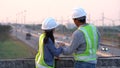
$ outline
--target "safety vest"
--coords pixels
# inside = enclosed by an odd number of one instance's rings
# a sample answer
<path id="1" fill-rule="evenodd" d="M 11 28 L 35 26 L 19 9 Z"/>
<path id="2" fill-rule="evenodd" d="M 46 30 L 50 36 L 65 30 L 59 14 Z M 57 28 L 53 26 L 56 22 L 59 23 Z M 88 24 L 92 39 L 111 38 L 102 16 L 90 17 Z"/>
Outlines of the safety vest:
<path id="1" fill-rule="evenodd" d="M 82 32 L 83 32 L 85 39 L 86 43 L 86 47 L 85 51 L 81 54 L 75 54 L 74 52 L 74 59 L 77 61 L 84 61 L 85 62 L 92 61 L 96 60 L 95 61 L 97 60 L 97 55 L 96 55 L 98 43 L 98 35 L 96 27 L 90 24 L 88 24 L 88 25 L 80 27 L 77 29 L 80 30 Z"/>
<path id="2" fill-rule="evenodd" d="M 35 59 L 36 68 L 55 68 L 50 66 L 49 66 L 45 63 L 44 58 L 44 46 L 43 41 L 45 37 L 45 36 L 44 32 L 43 35 L 42 33 L 39 39 L 39 49 Z"/>

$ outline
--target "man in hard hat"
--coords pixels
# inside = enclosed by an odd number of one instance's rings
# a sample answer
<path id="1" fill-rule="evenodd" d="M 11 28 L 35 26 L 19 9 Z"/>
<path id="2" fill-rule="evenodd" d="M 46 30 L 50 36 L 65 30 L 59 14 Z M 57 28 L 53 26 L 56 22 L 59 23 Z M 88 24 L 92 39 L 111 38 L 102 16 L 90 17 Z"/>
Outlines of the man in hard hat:
<path id="1" fill-rule="evenodd" d="M 44 31 L 43 35 L 42 33 L 39 39 L 39 49 L 35 59 L 36 64 L 36 68 L 54 68 L 54 56 L 59 56 L 59 54 L 61 54 L 63 50 L 63 48 L 62 47 L 56 48 L 55 46 L 55 42 L 53 33 L 55 29 L 58 25 L 54 19 L 50 17 L 50 18 L 45 19 L 42 24 L 42 30 L 44 30 Z"/>
<path id="2" fill-rule="evenodd" d="M 78 8 L 74 9 L 74 10 L 72 14 L 72 18 L 75 24 L 78 28 L 73 34 L 72 36 L 72 40 L 70 46 L 65 46 L 64 50 L 63 48 L 63 53 L 64 55 L 73 54 L 75 61 L 74 67 L 77 68 L 95 68 L 96 66 L 97 61 L 97 57 L 96 53 L 98 48 L 98 46 L 100 43 L 100 38 L 99 33 L 97 29 L 94 25 L 86 23 L 86 12 L 81 8 Z"/>

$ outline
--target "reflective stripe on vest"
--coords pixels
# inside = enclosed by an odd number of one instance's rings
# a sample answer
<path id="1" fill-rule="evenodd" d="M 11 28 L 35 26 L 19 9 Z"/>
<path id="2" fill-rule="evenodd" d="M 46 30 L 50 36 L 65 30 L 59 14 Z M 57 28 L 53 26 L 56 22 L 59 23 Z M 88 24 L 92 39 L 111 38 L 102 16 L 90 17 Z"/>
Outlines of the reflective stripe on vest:
<path id="1" fill-rule="evenodd" d="M 88 56 L 77 56 L 73 57 L 77 59 L 74 60 L 81 61 L 89 61 L 96 60 L 96 57 L 98 56 L 94 55 L 90 55 Z"/>
<path id="2" fill-rule="evenodd" d="M 45 37 L 45 34 L 41 34 L 41 35 L 39 39 L 39 49 L 35 59 L 36 64 L 36 68 L 54 68 L 52 67 L 47 65 L 44 60 L 44 46 L 43 41 Z"/>
<path id="3" fill-rule="evenodd" d="M 98 36 L 97 32 L 96 27 L 95 27 L 92 25 L 90 25 L 92 28 L 94 34 L 93 38 L 94 36 L 94 42 L 95 40 L 94 45 L 99 45 L 95 42 L 99 42 L 98 41 L 97 35 Z"/>
<path id="4" fill-rule="evenodd" d="M 37 63 L 36 64 L 36 68 L 48 68 Z"/>
<path id="5" fill-rule="evenodd" d="M 85 52 L 84 52 L 81 54 L 74 54 L 74 56 L 75 60 L 80 61 L 87 61 L 96 60 L 97 56 L 96 57 L 96 52 L 98 43 L 97 39 L 98 41 L 98 37 L 96 27 L 92 25 L 86 25 L 86 26 L 78 28 L 78 30 L 82 31 L 84 35 L 86 42 L 86 48 Z M 92 40 L 92 38 L 93 38 L 93 39 Z"/>

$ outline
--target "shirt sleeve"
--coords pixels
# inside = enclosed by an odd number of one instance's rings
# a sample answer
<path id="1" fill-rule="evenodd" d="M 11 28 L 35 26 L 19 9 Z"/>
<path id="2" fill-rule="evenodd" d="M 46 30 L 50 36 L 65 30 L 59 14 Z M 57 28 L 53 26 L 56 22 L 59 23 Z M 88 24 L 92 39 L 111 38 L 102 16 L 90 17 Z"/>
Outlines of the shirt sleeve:
<path id="1" fill-rule="evenodd" d="M 58 56 L 62 53 L 63 49 L 62 47 L 56 48 L 54 44 L 50 38 L 49 40 L 49 45 L 47 47 L 51 53 L 55 56 Z"/>
<path id="2" fill-rule="evenodd" d="M 77 30 L 73 33 L 72 38 L 72 40 L 69 46 L 65 46 L 63 49 L 63 54 L 66 55 L 72 54 L 83 42 L 84 44 L 84 36 L 82 32 L 78 30 Z"/>

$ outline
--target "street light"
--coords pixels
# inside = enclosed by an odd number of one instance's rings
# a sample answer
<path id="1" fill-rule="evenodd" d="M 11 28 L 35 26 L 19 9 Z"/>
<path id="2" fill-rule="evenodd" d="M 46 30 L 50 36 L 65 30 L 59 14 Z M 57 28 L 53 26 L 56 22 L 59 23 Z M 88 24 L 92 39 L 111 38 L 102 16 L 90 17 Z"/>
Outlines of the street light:
<path id="1" fill-rule="evenodd" d="M 28 11 L 24 10 L 16 14 L 16 22 L 18 22 L 18 20 L 21 20 L 19 21 L 21 23 L 21 32 L 22 32 L 22 29 L 24 25 L 26 23 L 26 12 Z M 18 18 L 18 17 L 20 17 Z M 20 19 L 19 19 L 20 18 Z"/>
<path id="2" fill-rule="evenodd" d="M 24 24 L 26 24 L 26 12 L 28 11 L 24 10 L 23 13 L 24 11 Z"/>

